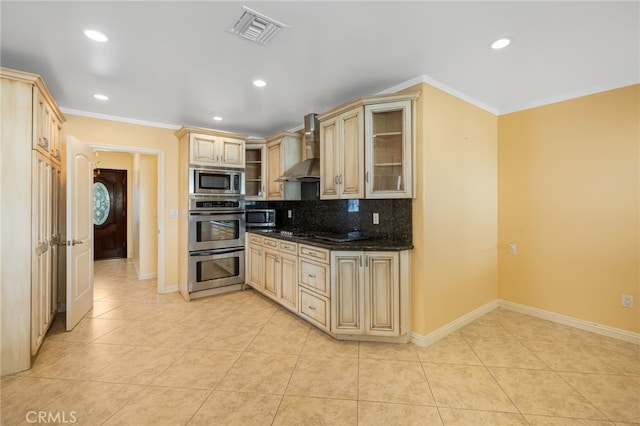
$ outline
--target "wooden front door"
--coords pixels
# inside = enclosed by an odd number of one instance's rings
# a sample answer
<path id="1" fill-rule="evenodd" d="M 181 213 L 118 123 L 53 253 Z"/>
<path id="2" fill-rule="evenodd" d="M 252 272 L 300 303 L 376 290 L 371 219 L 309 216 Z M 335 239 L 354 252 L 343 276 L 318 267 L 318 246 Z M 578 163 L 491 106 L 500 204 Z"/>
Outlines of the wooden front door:
<path id="1" fill-rule="evenodd" d="M 127 258 L 127 236 L 126 223 L 127 199 L 126 195 L 127 185 L 127 170 L 98 169 L 94 179 L 94 259 Z"/>

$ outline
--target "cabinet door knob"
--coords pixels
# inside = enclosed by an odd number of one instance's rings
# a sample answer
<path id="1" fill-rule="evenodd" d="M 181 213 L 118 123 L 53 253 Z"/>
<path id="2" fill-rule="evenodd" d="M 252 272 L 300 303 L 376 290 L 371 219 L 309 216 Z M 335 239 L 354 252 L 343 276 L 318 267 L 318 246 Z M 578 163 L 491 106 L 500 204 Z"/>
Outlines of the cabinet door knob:
<path id="1" fill-rule="evenodd" d="M 339 183 L 339 177 L 337 174 L 334 178 L 334 182 L 337 186 Z"/>

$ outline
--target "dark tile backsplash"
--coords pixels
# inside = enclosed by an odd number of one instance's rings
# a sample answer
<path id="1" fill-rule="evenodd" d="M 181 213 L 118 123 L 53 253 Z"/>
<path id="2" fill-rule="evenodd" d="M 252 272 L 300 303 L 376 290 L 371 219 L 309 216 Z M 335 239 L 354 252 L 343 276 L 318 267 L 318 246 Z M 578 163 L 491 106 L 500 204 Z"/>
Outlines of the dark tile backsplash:
<path id="1" fill-rule="evenodd" d="M 390 238 L 400 242 L 412 243 L 412 199 L 384 200 L 320 200 L 313 196 L 314 199 L 304 199 L 300 201 L 274 201 L 258 202 L 246 201 L 247 209 L 254 208 L 272 208 L 277 210 L 277 227 L 313 231 L 341 233 L 356 230 L 360 230 L 374 238 Z M 379 225 L 373 225 L 373 212 L 379 213 Z M 292 219 L 286 217 L 289 209 L 292 213 Z"/>

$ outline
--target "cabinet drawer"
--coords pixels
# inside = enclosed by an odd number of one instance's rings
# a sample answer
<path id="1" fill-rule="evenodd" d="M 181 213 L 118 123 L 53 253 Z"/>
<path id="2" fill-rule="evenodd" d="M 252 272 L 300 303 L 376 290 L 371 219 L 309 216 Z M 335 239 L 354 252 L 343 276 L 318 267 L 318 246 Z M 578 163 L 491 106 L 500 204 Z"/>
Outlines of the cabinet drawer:
<path id="1" fill-rule="evenodd" d="M 330 258 L 330 254 L 329 250 L 324 249 L 305 245 L 300 245 L 300 250 L 299 255 L 303 257 L 325 263 L 329 263 Z"/>
<path id="2" fill-rule="evenodd" d="M 316 295 L 300 286 L 299 289 L 299 312 L 301 316 L 316 325 L 326 330 L 329 330 L 330 322 L 330 304 L 328 298 Z"/>
<path id="3" fill-rule="evenodd" d="M 258 235 L 252 234 L 248 234 L 249 241 L 250 243 L 263 244 L 263 237 Z"/>
<path id="4" fill-rule="evenodd" d="M 265 237 L 263 240 L 263 244 L 266 248 L 267 247 L 277 248 L 278 242 L 276 239 L 268 238 Z"/>
<path id="5" fill-rule="evenodd" d="M 297 255 L 298 253 L 298 244 L 293 242 L 287 241 L 278 241 L 278 250 L 280 251 L 289 253 Z"/>
<path id="6" fill-rule="evenodd" d="M 312 262 L 301 258 L 299 262 L 300 274 L 300 284 L 303 285 L 328 297 L 330 296 L 329 271 L 329 265 Z"/>

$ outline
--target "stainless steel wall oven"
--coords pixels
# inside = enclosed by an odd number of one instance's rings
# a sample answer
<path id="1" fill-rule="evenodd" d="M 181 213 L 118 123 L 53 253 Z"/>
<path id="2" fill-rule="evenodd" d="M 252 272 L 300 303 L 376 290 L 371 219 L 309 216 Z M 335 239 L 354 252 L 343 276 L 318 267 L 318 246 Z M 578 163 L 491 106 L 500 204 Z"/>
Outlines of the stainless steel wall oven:
<path id="1" fill-rule="evenodd" d="M 190 203 L 188 234 L 189 262 L 189 291 L 193 292 L 244 283 L 245 265 L 244 245 L 245 241 L 245 227 L 244 200 L 238 198 L 192 197 Z"/>

